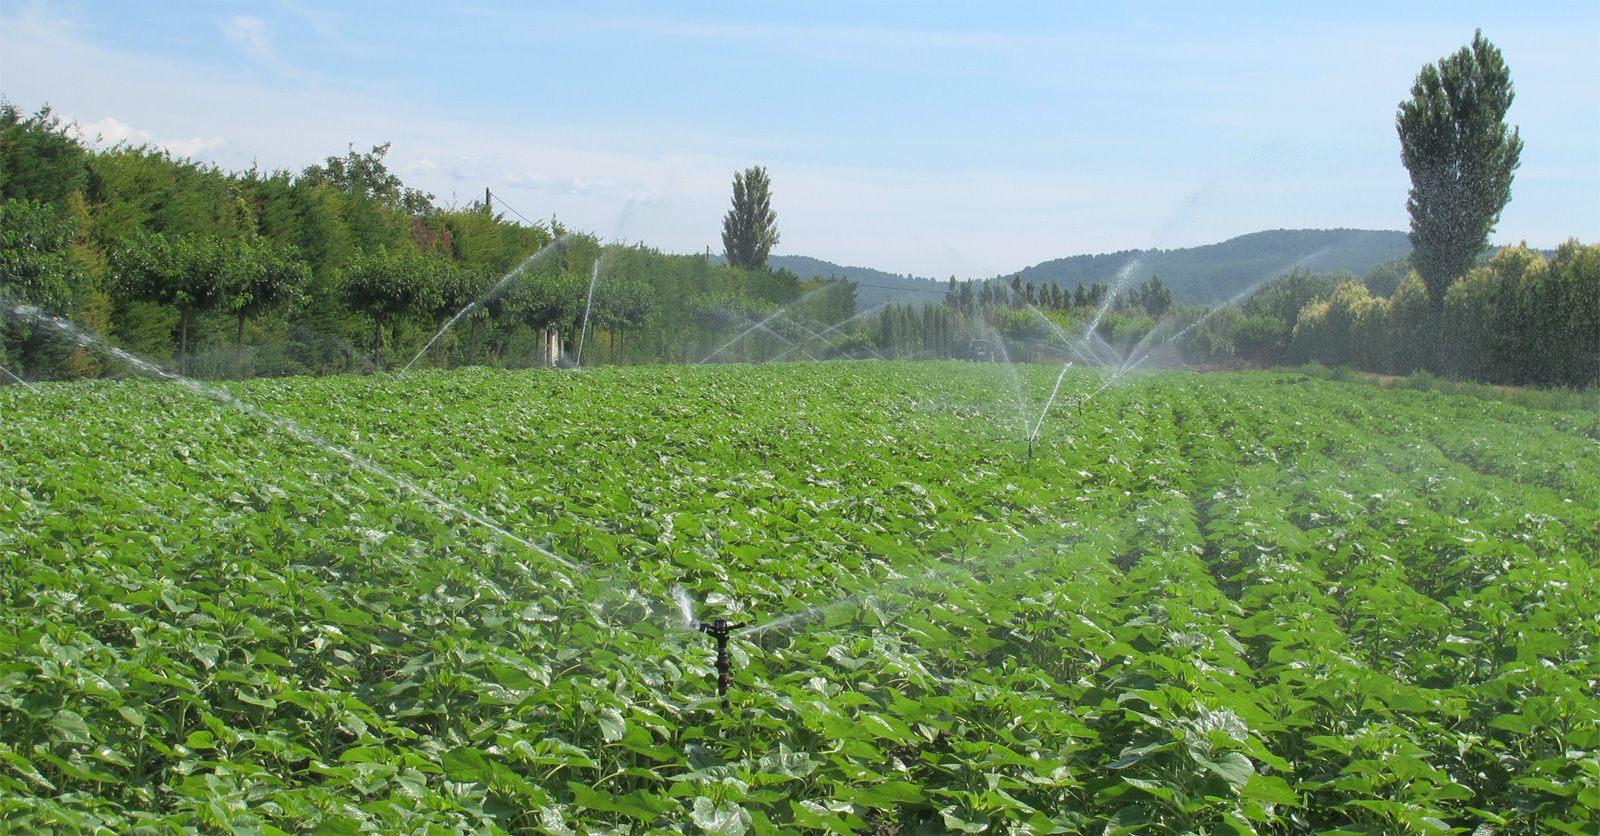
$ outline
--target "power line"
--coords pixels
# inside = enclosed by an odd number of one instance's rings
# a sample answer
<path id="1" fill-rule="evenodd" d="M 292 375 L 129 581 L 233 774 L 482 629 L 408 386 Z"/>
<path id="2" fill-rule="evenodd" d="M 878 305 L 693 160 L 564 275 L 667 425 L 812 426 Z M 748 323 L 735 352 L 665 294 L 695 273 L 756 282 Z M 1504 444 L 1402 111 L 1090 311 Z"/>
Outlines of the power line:
<path id="1" fill-rule="evenodd" d="M 900 287 L 868 283 L 860 282 L 853 282 L 856 286 L 897 291 L 925 293 L 932 293 L 942 295 L 946 295 L 948 288 L 934 289 L 928 288 Z"/>
<path id="2" fill-rule="evenodd" d="M 525 216 L 507 203 L 500 197 L 494 194 L 486 187 L 485 192 L 486 196 L 497 202 L 504 208 L 522 220 L 530 226 L 538 226 L 538 224 L 530 220 Z"/>

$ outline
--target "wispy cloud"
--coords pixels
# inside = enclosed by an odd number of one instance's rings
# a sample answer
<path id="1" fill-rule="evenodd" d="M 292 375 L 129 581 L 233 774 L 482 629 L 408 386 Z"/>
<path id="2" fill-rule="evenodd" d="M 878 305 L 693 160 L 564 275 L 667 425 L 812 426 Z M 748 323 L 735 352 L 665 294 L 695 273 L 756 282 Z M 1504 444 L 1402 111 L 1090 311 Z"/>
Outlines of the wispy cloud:
<path id="1" fill-rule="evenodd" d="M 226 39 L 252 60 L 264 64 L 272 64 L 276 62 L 276 56 L 272 44 L 267 22 L 261 18 L 248 15 L 236 15 L 222 23 L 222 30 Z"/>
<path id="2" fill-rule="evenodd" d="M 966 49 L 1007 50 L 1044 47 L 1060 41 L 1056 38 L 1010 32 L 960 31 L 888 26 L 732 22 L 693 20 L 673 20 L 645 17 L 617 18 L 590 18 L 589 23 L 607 33 L 630 32 L 654 37 L 693 40 L 715 40 L 760 41 L 818 47 L 854 47 L 876 49 Z"/>
<path id="3" fill-rule="evenodd" d="M 92 122 L 75 122 L 80 138 L 91 145 L 103 148 L 120 145 L 145 146 L 164 149 L 176 157 L 193 158 L 223 149 L 229 142 L 223 137 L 193 137 L 173 139 L 162 139 L 150 131 L 135 127 L 113 116 L 108 116 Z M 68 114 L 67 121 L 75 121 Z"/>
<path id="4" fill-rule="evenodd" d="M 566 175 L 557 176 L 531 171 L 507 171 L 498 176 L 495 180 L 510 186 L 519 187 L 546 194 L 591 196 L 632 203 L 673 205 L 684 203 L 682 197 L 665 190 L 640 181 L 623 181 L 610 178 Z"/>

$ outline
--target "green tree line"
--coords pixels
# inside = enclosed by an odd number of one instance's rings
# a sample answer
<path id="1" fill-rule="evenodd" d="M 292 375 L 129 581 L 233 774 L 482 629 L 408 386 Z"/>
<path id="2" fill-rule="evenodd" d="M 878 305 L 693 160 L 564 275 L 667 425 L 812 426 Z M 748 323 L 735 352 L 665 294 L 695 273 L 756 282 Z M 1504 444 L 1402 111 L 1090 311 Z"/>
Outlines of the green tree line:
<path id="1" fill-rule="evenodd" d="M 385 167 L 388 145 L 331 157 L 298 171 L 226 171 L 145 146 L 91 147 L 46 107 L 28 116 L 8 102 L 0 106 L 0 293 L 7 307 L 0 319 L 0 364 L 28 380 L 120 375 L 117 364 L 50 333 L 10 307 L 25 304 L 67 318 L 93 335 L 189 375 L 212 377 L 356 372 L 404 366 L 455 314 L 466 312 L 418 363 L 528 366 L 551 361 L 550 344 L 570 357 L 582 334 L 586 355 L 600 362 L 696 361 L 720 344 L 721 337 L 800 298 L 808 289 L 790 272 L 718 266 L 701 257 L 668 255 L 643 247 L 604 246 L 592 235 L 567 229 L 556 220 L 530 224 L 511 222 L 486 201 L 444 208 Z M 742 345 L 722 354 L 739 360 L 760 346 Z M 590 279 L 598 286 L 589 306 Z"/>

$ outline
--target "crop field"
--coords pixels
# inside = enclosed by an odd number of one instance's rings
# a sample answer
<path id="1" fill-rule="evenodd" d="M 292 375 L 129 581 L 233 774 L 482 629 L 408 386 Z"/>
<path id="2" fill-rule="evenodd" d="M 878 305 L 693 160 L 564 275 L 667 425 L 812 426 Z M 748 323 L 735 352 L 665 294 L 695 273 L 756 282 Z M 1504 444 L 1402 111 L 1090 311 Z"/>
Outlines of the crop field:
<path id="1" fill-rule="evenodd" d="M 481 370 L 228 384 L 235 404 L 175 384 L 129 381 L 0 388 L 0 830 L 310 832 L 1266 832 L 1596 832 L 1600 807 L 1600 415 L 1266 373 L 1139 373 L 1099 392 L 1104 372 L 1071 371 L 1027 461 L 1026 444 L 1058 369 L 997 364 L 873 362 L 511 373 Z M 718 695 L 713 641 L 693 624 L 719 618 L 747 624 L 728 642 L 732 681 L 725 707 Z"/>

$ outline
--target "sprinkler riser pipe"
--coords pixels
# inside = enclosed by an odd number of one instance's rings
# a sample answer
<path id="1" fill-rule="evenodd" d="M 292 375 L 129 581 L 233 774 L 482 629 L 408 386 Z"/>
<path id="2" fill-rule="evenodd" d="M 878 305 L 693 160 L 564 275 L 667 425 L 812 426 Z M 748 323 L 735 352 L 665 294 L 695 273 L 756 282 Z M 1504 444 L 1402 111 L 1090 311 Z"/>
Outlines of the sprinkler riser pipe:
<path id="1" fill-rule="evenodd" d="M 711 622 L 697 622 L 694 628 L 711 636 L 716 641 L 716 651 L 715 666 L 718 674 L 717 685 L 723 708 L 726 712 L 730 708 L 728 694 L 731 687 L 731 659 L 728 652 L 728 641 L 733 632 L 749 625 L 745 622 L 731 623 L 726 618 L 718 618 Z"/>

